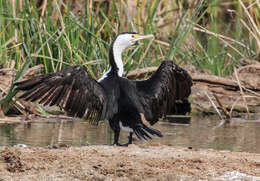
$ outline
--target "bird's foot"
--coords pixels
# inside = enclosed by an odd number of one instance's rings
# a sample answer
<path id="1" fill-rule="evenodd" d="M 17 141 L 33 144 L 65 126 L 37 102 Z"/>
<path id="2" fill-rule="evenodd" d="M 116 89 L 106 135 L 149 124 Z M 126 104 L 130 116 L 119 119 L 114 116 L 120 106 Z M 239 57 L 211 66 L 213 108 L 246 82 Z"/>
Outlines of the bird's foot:
<path id="1" fill-rule="evenodd" d="M 114 143 L 110 146 L 117 146 L 124 147 L 128 147 L 129 143 L 122 144 L 118 143 Z"/>
<path id="2" fill-rule="evenodd" d="M 127 143 L 123 144 L 119 144 L 119 143 L 115 146 L 128 147 L 129 144 Z"/>

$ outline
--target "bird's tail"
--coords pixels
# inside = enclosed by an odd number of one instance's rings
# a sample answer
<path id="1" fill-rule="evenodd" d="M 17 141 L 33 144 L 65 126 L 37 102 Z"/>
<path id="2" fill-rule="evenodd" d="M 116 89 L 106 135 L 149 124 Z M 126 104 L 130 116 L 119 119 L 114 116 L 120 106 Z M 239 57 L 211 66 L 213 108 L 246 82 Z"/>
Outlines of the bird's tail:
<path id="1" fill-rule="evenodd" d="M 146 126 L 146 125 L 143 124 L 141 125 L 136 126 L 133 130 L 134 130 L 134 132 L 139 139 L 141 140 L 145 140 L 152 139 L 151 135 L 152 136 L 154 136 L 154 135 L 159 137 L 163 137 L 162 133 L 161 132 L 157 130 Z"/>

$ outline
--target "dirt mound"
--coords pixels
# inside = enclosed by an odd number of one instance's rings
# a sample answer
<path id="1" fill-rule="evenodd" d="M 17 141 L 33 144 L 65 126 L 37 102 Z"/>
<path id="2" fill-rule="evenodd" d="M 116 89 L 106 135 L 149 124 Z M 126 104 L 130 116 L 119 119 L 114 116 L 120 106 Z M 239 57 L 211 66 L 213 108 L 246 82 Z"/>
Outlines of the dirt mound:
<path id="1" fill-rule="evenodd" d="M 6 163 L 6 169 L 10 172 L 24 172 L 26 168 L 25 164 L 21 161 L 20 154 L 20 153 L 15 150 L 7 148 L 6 148 L 0 152 L 0 155 L 3 162 Z"/>

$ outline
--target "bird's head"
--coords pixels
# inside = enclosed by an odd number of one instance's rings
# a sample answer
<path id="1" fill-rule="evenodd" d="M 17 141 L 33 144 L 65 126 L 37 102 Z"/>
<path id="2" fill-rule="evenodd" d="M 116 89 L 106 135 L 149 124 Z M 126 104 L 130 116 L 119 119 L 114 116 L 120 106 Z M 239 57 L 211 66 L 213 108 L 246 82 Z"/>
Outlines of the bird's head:
<path id="1" fill-rule="evenodd" d="M 119 49 L 124 50 L 130 46 L 135 44 L 138 41 L 144 39 L 151 38 L 155 37 L 151 34 L 147 35 L 141 35 L 137 33 L 133 32 L 126 32 L 118 34 L 113 43 L 113 46 L 117 48 L 115 49 Z"/>

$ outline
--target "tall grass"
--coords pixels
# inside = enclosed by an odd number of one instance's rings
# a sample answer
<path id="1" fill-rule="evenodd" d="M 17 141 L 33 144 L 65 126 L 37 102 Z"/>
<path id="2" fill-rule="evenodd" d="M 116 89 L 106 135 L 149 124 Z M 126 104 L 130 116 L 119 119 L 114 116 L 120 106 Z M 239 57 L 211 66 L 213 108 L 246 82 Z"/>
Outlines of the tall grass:
<path id="1" fill-rule="evenodd" d="M 152 33 L 156 36 L 156 40 L 147 40 L 138 45 L 125 53 L 123 58 L 127 72 L 136 68 L 141 68 L 154 65 L 159 65 L 162 60 L 166 58 L 171 59 L 180 64 L 192 64 L 199 68 L 208 69 L 214 74 L 224 76 L 232 73 L 233 67 L 239 64 L 242 59 L 260 59 L 260 35 L 259 4 L 250 1 L 232 0 L 226 1 L 218 0 L 208 1 L 198 0 L 194 1 L 146 0 L 133 2 L 129 0 L 96 2 L 95 0 L 87 1 L 82 9 L 84 13 L 78 14 L 73 11 L 71 4 L 64 4 L 63 0 L 49 1 L 41 1 L 40 7 L 35 1 L 23 0 L 0 0 L 0 63 L 9 67 L 13 61 L 17 70 L 21 70 L 24 64 L 30 60 L 30 66 L 43 64 L 45 73 L 59 70 L 68 65 L 78 64 L 84 66 L 94 78 L 98 78 L 108 67 L 108 48 L 115 35 L 124 31 L 136 31 L 146 34 Z M 27 47 L 28 54 L 23 48 Z"/>
<path id="2" fill-rule="evenodd" d="M 196 32 L 200 32 L 200 36 L 204 36 L 206 40 L 203 45 L 203 41 L 195 41 L 197 47 L 190 50 L 190 58 L 192 58 L 197 66 L 203 68 L 210 70 L 214 74 L 224 76 L 232 73 L 235 66 L 239 65 L 245 59 L 260 61 L 260 34 L 256 32 L 260 29 L 260 20 L 259 16 L 260 10 L 259 4 L 253 3 L 249 3 L 252 1 L 245 1 L 246 5 L 241 1 L 225 1 L 215 0 L 210 3 L 209 2 L 207 11 L 208 15 L 207 21 L 208 21 L 207 25 L 196 25 L 194 29 Z M 251 13 L 247 13 L 247 11 L 251 11 Z M 244 8 L 243 6 L 248 6 Z"/>

